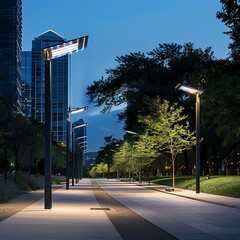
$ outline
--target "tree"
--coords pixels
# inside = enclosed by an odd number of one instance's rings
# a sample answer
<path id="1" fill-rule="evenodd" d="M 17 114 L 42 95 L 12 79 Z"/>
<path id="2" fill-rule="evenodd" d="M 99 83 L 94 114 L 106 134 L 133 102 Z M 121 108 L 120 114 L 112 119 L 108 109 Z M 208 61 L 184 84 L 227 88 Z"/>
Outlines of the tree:
<path id="1" fill-rule="evenodd" d="M 238 0 L 219 0 L 222 4 L 222 10 L 217 12 L 216 16 L 219 19 L 229 28 L 229 31 L 225 32 L 223 32 L 231 37 L 229 38 L 233 41 L 229 44 L 229 49 L 231 50 L 231 54 L 230 54 L 234 62 L 240 62 L 240 11 L 240 1 Z"/>
<path id="2" fill-rule="evenodd" d="M 102 176 L 104 179 L 105 174 L 108 170 L 108 167 L 106 163 L 100 162 L 102 163 L 97 164 L 95 167 L 95 171 L 100 174 L 104 174 Z"/>
<path id="3" fill-rule="evenodd" d="M 0 121 L 0 144 L 1 148 L 0 149 L 2 150 L 0 153 L 0 167 L 3 165 L 5 182 L 7 181 L 7 172 L 9 167 L 10 161 L 9 163 L 10 147 L 10 139 L 11 135 L 10 130 L 10 126 L 13 116 L 13 114 L 16 110 L 16 108 L 13 101 L 10 97 L 1 97 L 0 100 L 0 112 L 1 116 Z"/>
<path id="4" fill-rule="evenodd" d="M 176 103 L 172 105 L 168 101 L 164 100 L 162 103 L 159 97 L 153 100 L 149 98 L 146 98 L 151 114 L 145 117 L 140 116 L 139 120 L 145 127 L 145 133 L 141 137 L 143 140 L 147 141 L 149 146 L 155 153 L 157 155 L 164 153 L 170 154 L 170 160 L 172 164 L 172 180 L 173 178 L 172 186 L 174 189 L 175 185 L 175 161 L 178 154 L 183 153 L 183 151 L 190 149 L 196 144 L 196 139 L 193 132 L 190 131 L 190 125 L 186 120 L 187 116 L 183 114 L 183 107 L 179 107 Z"/>
<path id="5" fill-rule="evenodd" d="M 221 60 L 214 63 L 211 71 L 209 72 L 203 97 L 204 104 L 202 104 L 202 127 L 212 133 L 210 139 L 214 148 L 213 152 L 214 170 L 216 175 L 221 168 L 221 162 L 240 144 L 240 109 L 237 107 L 240 103 L 240 98 L 238 93 L 240 90 L 240 78 L 239 65 L 228 60 Z"/>
<path id="6" fill-rule="evenodd" d="M 119 142 L 118 140 L 112 137 L 112 135 L 108 136 L 107 135 L 104 139 L 105 142 L 103 148 L 102 146 L 100 151 L 98 151 L 98 155 L 96 159 L 96 163 L 100 163 L 103 162 L 107 163 L 108 169 L 108 178 L 110 178 L 111 166 L 113 162 L 113 155 L 116 148 Z"/>
<path id="7" fill-rule="evenodd" d="M 139 159 L 140 157 L 140 153 L 138 148 L 136 144 L 135 145 L 129 141 L 126 140 L 121 143 L 116 152 L 114 153 L 113 158 L 114 163 L 113 167 L 116 171 L 120 171 L 127 172 L 129 180 L 131 179 L 131 174 L 138 174 L 138 173 L 140 169 L 141 163 Z M 141 164 L 144 165 L 144 162 Z"/>
<path id="8" fill-rule="evenodd" d="M 30 122 L 23 116 L 19 114 L 18 114 L 14 116 L 10 125 L 10 130 L 11 136 L 10 143 L 11 149 L 14 155 L 15 161 L 15 181 L 16 179 L 17 173 L 19 172 L 22 166 L 22 161 L 24 156 L 28 150 L 31 144 L 30 140 L 32 136 L 32 128 Z"/>
<path id="9" fill-rule="evenodd" d="M 111 110 L 112 106 L 117 106 L 123 103 L 127 103 L 127 107 L 119 116 L 119 120 L 125 121 L 125 129 L 131 129 L 139 127 L 137 117 L 140 114 L 144 116 L 150 113 L 143 100 L 143 96 L 148 96 L 152 98 L 159 96 L 162 100 L 165 99 L 171 102 L 177 102 L 178 99 L 176 94 L 175 87 L 177 83 L 182 82 L 188 83 L 192 81 L 197 82 L 197 85 L 203 84 L 209 63 L 213 58 L 213 53 L 210 48 L 203 50 L 199 49 L 195 49 L 192 43 L 188 43 L 181 45 L 180 44 L 161 44 L 155 49 L 147 54 L 139 52 L 115 58 L 118 64 L 116 68 L 105 70 L 108 76 L 100 79 L 87 88 L 87 93 L 90 102 L 92 102 L 98 107 L 103 106 L 103 113 Z"/>

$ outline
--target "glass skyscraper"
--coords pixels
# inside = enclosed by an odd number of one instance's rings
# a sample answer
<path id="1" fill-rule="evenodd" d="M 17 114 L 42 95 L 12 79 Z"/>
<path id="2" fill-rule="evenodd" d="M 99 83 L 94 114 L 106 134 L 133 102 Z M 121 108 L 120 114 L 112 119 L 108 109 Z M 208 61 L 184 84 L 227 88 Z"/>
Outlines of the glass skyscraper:
<path id="1" fill-rule="evenodd" d="M 0 0 L 0 97 L 7 97 L 12 98 L 19 108 L 21 105 L 21 58 L 22 36 L 22 0 Z"/>
<path id="2" fill-rule="evenodd" d="M 22 75 L 22 86 L 21 90 L 22 94 L 21 99 L 21 107 L 22 111 L 27 117 L 31 117 L 31 78 L 32 80 L 31 71 L 31 64 L 32 52 L 30 51 L 22 51 L 21 55 L 22 57 L 21 71 Z"/>
<path id="3" fill-rule="evenodd" d="M 68 55 L 52 60 L 52 123 L 53 141 L 58 142 L 62 142 L 66 144 L 66 115 L 68 106 L 69 94 L 69 56 Z M 60 35 L 52 30 L 49 30 L 34 38 L 32 42 L 32 117 L 37 120 L 41 122 L 45 122 L 45 67 L 42 54 L 42 50 L 43 48 L 62 43 L 65 41 L 65 38 Z"/>

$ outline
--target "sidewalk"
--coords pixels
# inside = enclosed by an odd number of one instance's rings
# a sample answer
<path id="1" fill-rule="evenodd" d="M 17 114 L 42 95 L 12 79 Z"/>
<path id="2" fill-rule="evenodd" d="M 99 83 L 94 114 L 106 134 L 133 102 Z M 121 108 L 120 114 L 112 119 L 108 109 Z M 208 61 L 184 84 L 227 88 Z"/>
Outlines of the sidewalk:
<path id="1" fill-rule="evenodd" d="M 173 192 L 165 192 L 165 186 L 154 185 L 148 186 L 148 184 L 140 185 L 136 183 L 121 182 L 112 180 L 104 180 L 98 179 L 97 182 L 101 188 L 116 200 L 156 226 L 178 239 L 185 240 L 239 240 L 240 232 L 240 209 L 231 207 L 235 204 L 239 206 L 239 199 L 225 197 L 208 194 L 197 194 L 192 191 L 188 191 L 177 189 Z M 165 239 L 160 237 L 154 239 Z"/>
<path id="2" fill-rule="evenodd" d="M 68 190 L 61 188 L 53 193 L 53 208 L 45 211 L 43 198 L 9 218 L 1 222 L 0 223 L 0 240 L 8 240 L 6 239 L 17 240 L 21 239 L 28 240 L 38 240 L 42 239 L 55 240 L 81 239 L 88 240 L 103 240 L 114 239 L 118 240 L 122 239 L 119 234 L 106 215 L 104 211 L 99 211 L 100 206 L 93 193 L 91 185 L 91 180 L 85 179 L 87 180 L 81 180 L 81 184 L 75 186 Z M 91 208 L 95 209 L 97 210 L 91 210 Z"/>
<path id="3" fill-rule="evenodd" d="M 83 179 L 76 185 L 68 190 L 64 188 L 59 189 L 53 192 L 53 208 L 49 210 L 44 209 L 44 198 L 38 201 L 7 219 L 0 223 L 0 240 L 17 240 L 21 239 L 28 240 L 38 240 L 43 239 L 54 240 L 69 239 L 74 240 L 78 239 L 85 240 L 117 240 L 164 239 L 198 240 L 203 239 L 214 240 L 218 239 L 231 240 L 239 239 L 240 231 L 240 199 L 224 197 L 215 195 L 201 193 L 197 194 L 192 191 L 177 189 L 173 192 L 164 191 L 166 186 L 154 185 L 149 185 L 145 181 L 141 186 L 136 182 L 132 184 L 127 182 L 121 182 L 117 180 L 96 179 L 96 184 L 92 186 L 92 179 Z M 207 204 L 206 202 L 215 203 L 213 204 Z M 191 200 L 196 199 L 200 201 Z"/>
<path id="4" fill-rule="evenodd" d="M 181 197 L 187 198 L 204 202 L 209 203 L 225 206 L 233 208 L 240 208 L 240 199 L 238 198 L 229 197 L 211 194 L 203 193 L 198 194 L 194 191 L 182 189 L 175 188 L 174 191 L 168 191 L 168 189 L 172 189 L 167 186 L 154 184 L 152 182 L 149 186 L 149 182 L 143 182 L 142 184 L 136 183 L 136 184 L 141 186 L 141 185 L 150 189 L 163 192 L 167 194 L 169 194 Z"/>

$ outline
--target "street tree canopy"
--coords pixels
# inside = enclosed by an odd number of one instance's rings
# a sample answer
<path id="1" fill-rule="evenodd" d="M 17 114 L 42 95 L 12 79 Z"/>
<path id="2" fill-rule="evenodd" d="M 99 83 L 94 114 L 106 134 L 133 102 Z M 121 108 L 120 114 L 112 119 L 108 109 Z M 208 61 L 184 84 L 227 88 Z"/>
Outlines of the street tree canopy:
<path id="1" fill-rule="evenodd" d="M 193 43 L 188 43 L 181 45 L 172 43 L 170 44 L 160 44 L 157 48 L 146 54 L 141 52 L 133 53 L 115 58 L 118 64 L 115 68 L 106 70 L 107 77 L 94 81 L 92 85 L 87 88 L 87 93 L 90 102 L 94 103 L 98 107 L 103 106 L 102 113 L 110 111 L 113 106 L 117 106 L 123 103 L 127 103 L 125 110 L 119 115 L 119 119 L 125 121 L 125 129 L 131 129 L 138 124 L 137 117 L 140 113 L 143 115 L 147 115 L 149 111 L 146 105 L 143 101 L 143 96 L 148 96 L 152 98 L 159 96 L 162 100 L 165 99 L 171 102 L 177 102 L 178 99 L 176 94 L 175 87 L 179 82 L 190 83 L 194 84 L 190 81 L 198 82 L 200 85 L 204 80 L 209 65 L 209 61 L 212 61 L 214 57 L 211 48 L 202 49 L 194 48 Z"/>
<path id="2" fill-rule="evenodd" d="M 173 189 L 174 187 L 175 162 L 177 155 L 181 153 L 186 150 L 191 149 L 196 143 L 195 132 L 190 130 L 190 125 L 186 120 L 187 116 L 183 114 L 184 108 L 175 104 L 177 103 L 171 105 L 169 101 L 165 100 L 162 102 L 160 98 L 158 97 L 154 100 L 147 98 L 146 100 L 148 104 L 150 111 L 152 114 L 144 117 L 140 116 L 139 120 L 145 127 L 145 133 L 140 137 L 144 140 L 148 142 L 148 145 L 155 153 L 157 155 L 164 153 L 170 155 L 170 160 L 172 164 L 173 184 Z"/>
<path id="3" fill-rule="evenodd" d="M 216 17 L 226 24 L 225 25 L 229 28 L 229 31 L 223 32 L 228 35 L 232 41 L 229 45 L 229 49 L 231 50 L 230 56 L 231 56 L 234 62 L 236 62 L 240 63 L 240 12 L 240 1 L 238 0 L 219 0 L 222 4 L 222 10 L 217 12 L 217 13 Z"/>

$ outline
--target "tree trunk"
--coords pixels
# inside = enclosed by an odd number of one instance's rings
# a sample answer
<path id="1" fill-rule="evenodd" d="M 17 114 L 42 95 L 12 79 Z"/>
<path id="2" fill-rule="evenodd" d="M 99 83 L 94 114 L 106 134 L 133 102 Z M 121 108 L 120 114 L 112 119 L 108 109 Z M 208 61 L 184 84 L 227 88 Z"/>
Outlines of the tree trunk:
<path id="1" fill-rule="evenodd" d="M 172 187 L 174 190 L 175 186 L 175 159 L 173 159 L 172 162 Z"/>
<path id="2" fill-rule="evenodd" d="M 107 172 L 108 176 L 108 179 L 110 179 L 110 165 L 109 160 L 107 165 L 108 167 L 108 174 Z"/>

